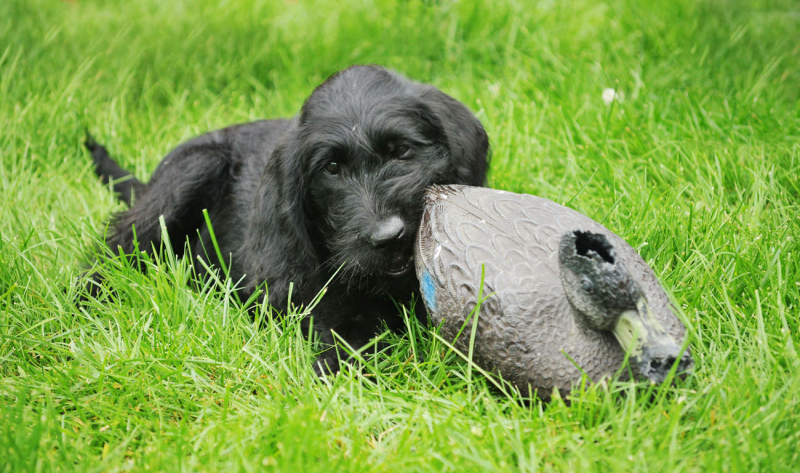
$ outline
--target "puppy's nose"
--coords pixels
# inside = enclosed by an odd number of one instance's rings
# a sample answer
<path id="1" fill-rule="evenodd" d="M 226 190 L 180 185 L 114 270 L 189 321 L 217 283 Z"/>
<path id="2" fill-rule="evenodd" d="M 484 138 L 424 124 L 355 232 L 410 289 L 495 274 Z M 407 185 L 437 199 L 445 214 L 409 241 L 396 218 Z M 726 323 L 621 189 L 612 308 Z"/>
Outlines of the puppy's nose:
<path id="1" fill-rule="evenodd" d="M 376 225 L 375 230 L 369 235 L 369 241 L 372 246 L 378 248 L 398 240 L 405 234 L 405 225 L 402 219 L 397 216 L 392 216 L 381 221 Z"/>

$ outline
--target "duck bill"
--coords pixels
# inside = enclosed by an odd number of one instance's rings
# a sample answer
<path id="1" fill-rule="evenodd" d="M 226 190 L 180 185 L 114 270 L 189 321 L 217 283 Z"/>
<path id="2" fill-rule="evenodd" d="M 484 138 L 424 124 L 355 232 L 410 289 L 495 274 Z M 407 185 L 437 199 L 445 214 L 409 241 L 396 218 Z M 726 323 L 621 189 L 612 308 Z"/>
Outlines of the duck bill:
<path id="1" fill-rule="evenodd" d="M 677 372 L 687 371 L 691 365 L 691 359 L 687 351 L 682 351 L 680 345 L 664 329 L 653 314 L 646 299 L 643 297 L 638 300 L 636 310 L 628 310 L 621 314 L 613 331 L 616 338 L 629 355 L 630 363 L 639 376 L 656 383 L 662 383 L 677 360 L 679 362 Z"/>

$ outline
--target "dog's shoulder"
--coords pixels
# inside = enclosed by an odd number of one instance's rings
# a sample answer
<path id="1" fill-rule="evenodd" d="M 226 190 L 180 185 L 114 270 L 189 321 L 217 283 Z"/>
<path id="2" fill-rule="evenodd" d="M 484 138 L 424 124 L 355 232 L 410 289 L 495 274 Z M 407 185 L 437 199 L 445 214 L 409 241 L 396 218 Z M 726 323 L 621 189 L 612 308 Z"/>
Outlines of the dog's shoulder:
<path id="1" fill-rule="evenodd" d="M 270 141 L 274 141 L 295 123 L 295 119 L 271 119 L 267 120 L 260 120 L 232 125 L 221 129 L 211 133 L 217 134 L 217 139 L 231 143 L 260 141 L 265 142 Z"/>
<path id="2" fill-rule="evenodd" d="M 233 125 L 213 132 L 215 140 L 226 145 L 234 156 L 244 161 L 256 160 L 264 164 L 275 148 L 283 135 L 295 125 L 295 119 L 274 119 L 270 120 L 261 120 Z"/>

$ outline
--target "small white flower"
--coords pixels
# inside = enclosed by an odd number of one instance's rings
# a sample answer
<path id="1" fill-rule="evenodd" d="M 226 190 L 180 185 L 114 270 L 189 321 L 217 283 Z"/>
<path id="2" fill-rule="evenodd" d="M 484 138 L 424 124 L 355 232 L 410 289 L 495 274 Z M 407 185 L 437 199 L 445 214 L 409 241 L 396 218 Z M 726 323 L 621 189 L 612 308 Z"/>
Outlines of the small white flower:
<path id="1" fill-rule="evenodd" d="M 602 98 L 603 102 L 607 105 L 611 105 L 615 100 L 619 102 L 623 101 L 624 95 L 615 91 L 615 89 L 611 88 L 606 88 L 602 93 Z"/>

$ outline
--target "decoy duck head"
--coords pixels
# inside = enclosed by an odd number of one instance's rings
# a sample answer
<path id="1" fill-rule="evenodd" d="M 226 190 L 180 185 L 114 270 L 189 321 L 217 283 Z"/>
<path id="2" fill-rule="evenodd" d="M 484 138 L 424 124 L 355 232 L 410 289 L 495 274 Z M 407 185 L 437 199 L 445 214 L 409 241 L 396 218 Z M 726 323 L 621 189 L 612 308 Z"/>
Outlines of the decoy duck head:
<path id="1" fill-rule="evenodd" d="M 616 254 L 615 249 L 604 234 L 587 231 L 573 231 L 563 235 L 559 250 L 559 263 L 563 287 L 579 324 L 590 330 L 611 331 L 629 356 L 631 364 L 640 376 L 657 383 L 663 382 L 673 365 L 678 361 L 677 373 L 691 368 L 692 361 L 686 349 L 682 352 L 679 345 L 664 329 L 653 314 L 646 297 L 639 284 Z"/>

